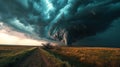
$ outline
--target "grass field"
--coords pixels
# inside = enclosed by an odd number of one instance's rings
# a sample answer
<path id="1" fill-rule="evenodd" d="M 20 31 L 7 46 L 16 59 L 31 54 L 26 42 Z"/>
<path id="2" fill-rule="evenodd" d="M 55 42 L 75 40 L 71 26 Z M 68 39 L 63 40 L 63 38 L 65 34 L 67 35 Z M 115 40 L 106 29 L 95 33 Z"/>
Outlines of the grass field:
<path id="1" fill-rule="evenodd" d="M 88 67 L 120 67 L 120 48 L 106 48 L 90 47 L 58 47 L 60 48 L 48 50 L 49 52 L 53 54 L 57 57 L 65 61 L 68 61 L 71 65 L 71 66 L 75 67 L 79 67 L 79 66 L 83 65 L 82 67 L 86 65 Z"/>
<path id="2" fill-rule="evenodd" d="M 120 48 L 109 48 L 87 47 L 54 47 L 51 49 L 41 47 L 37 46 L 39 47 L 22 46 L 0 46 L 0 67 L 120 67 Z"/>
<path id="3" fill-rule="evenodd" d="M 63 61 L 59 60 L 61 59 L 55 58 L 55 56 L 44 50 L 40 47 L 36 47 L 24 46 L 0 46 L 0 67 L 70 67 L 70 66 L 67 62 Z"/>
<path id="4" fill-rule="evenodd" d="M 0 67 L 16 67 L 16 65 L 22 61 L 22 59 L 27 57 L 31 52 L 35 50 L 36 47 L 28 47 L 14 46 L 0 46 Z"/>
<path id="5" fill-rule="evenodd" d="M 46 51 L 47 50 L 40 49 L 41 53 L 44 57 L 42 57 L 46 59 L 44 60 L 48 60 L 45 62 L 47 62 L 49 66 L 47 67 L 71 67 L 70 64 L 69 65 L 67 61 L 62 61 L 61 59 L 57 58 L 52 54 Z"/>

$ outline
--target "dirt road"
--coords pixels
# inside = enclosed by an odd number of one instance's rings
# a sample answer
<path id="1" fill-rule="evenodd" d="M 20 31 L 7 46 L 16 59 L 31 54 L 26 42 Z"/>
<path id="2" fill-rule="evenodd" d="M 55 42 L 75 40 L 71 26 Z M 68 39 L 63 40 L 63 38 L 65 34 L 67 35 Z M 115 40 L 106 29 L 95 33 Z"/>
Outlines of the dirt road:
<path id="1" fill-rule="evenodd" d="M 20 63 L 17 67 L 59 67 L 55 65 L 55 62 L 57 62 L 52 60 L 52 58 L 51 60 L 49 56 L 45 55 L 46 54 L 42 51 L 43 49 L 42 50 L 39 46 L 32 54 L 31 52 L 31 55 L 27 57 L 27 58 L 23 60 L 24 61 Z"/>

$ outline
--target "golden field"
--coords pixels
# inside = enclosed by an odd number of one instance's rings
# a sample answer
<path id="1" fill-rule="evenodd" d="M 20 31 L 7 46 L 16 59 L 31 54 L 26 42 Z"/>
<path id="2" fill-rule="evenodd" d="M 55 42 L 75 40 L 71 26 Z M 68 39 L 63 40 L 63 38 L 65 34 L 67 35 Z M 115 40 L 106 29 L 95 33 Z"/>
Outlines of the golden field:
<path id="1" fill-rule="evenodd" d="M 71 61 L 70 62 L 73 66 L 74 67 L 78 67 L 82 64 L 92 67 L 120 67 L 120 48 L 108 48 L 94 47 L 60 47 L 56 49 L 51 49 L 50 52 L 60 57 L 62 57 L 61 59 L 65 60 L 63 59 L 68 58 L 64 61 L 69 61 L 67 62 Z"/>

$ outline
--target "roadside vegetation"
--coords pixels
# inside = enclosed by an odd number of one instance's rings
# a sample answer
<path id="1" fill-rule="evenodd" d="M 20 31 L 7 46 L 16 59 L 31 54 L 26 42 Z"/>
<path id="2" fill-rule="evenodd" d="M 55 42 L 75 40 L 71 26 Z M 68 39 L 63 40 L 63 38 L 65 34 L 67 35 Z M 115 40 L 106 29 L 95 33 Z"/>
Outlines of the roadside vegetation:
<path id="1" fill-rule="evenodd" d="M 1 46 L 0 49 L 0 67 L 17 67 L 18 64 L 25 58 L 30 55 L 30 53 L 34 51 L 36 48 L 37 47 L 25 47 L 13 46 L 15 47 L 11 46 Z"/>
<path id="2" fill-rule="evenodd" d="M 36 47 L 20 46 L 0 46 L 0 67 L 71 67 L 68 63 L 68 62 L 60 60 L 62 59 L 57 58 L 53 55 L 45 50 L 42 49 L 42 47 Z"/>
<path id="3" fill-rule="evenodd" d="M 52 54 L 43 49 L 40 49 L 41 53 L 45 58 L 49 64 L 48 63 L 49 66 L 47 67 L 71 67 L 69 63 L 65 61 L 63 61 L 59 58 L 57 58 Z M 43 57 L 43 59 L 44 59 L 44 58 Z"/>
<path id="4" fill-rule="evenodd" d="M 51 49 L 46 49 L 47 51 L 53 54 L 57 57 L 64 61 L 68 61 L 69 65 L 70 63 L 72 67 L 81 67 L 79 66 L 86 67 L 120 67 L 120 48 L 105 48 L 89 47 L 61 47 L 57 48 Z"/>
<path id="5" fill-rule="evenodd" d="M 42 47 L 37 46 L 39 47 L 35 47 L 21 46 L 23 47 L 17 46 L 0 46 L 0 67 L 120 67 L 120 48 L 109 48 L 93 47 L 67 47 L 46 45 Z"/>

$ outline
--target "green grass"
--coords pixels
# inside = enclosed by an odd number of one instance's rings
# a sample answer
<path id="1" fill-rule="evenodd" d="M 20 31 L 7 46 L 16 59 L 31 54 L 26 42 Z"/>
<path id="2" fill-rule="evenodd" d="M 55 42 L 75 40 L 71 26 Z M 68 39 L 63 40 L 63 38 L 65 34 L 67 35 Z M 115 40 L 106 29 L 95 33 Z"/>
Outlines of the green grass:
<path id="1" fill-rule="evenodd" d="M 20 47 L 13 48 L 13 47 L 4 47 L 2 48 L 1 46 L 0 51 L 1 53 L 0 53 L 0 67 L 16 67 L 17 64 L 18 64 L 21 60 L 28 56 L 31 52 L 34 51 L 36 48 L 35 47 L 30 47 L 30 48 L 20 48 Z M 18 48 L 18 49 L 17 49 Z"/>

